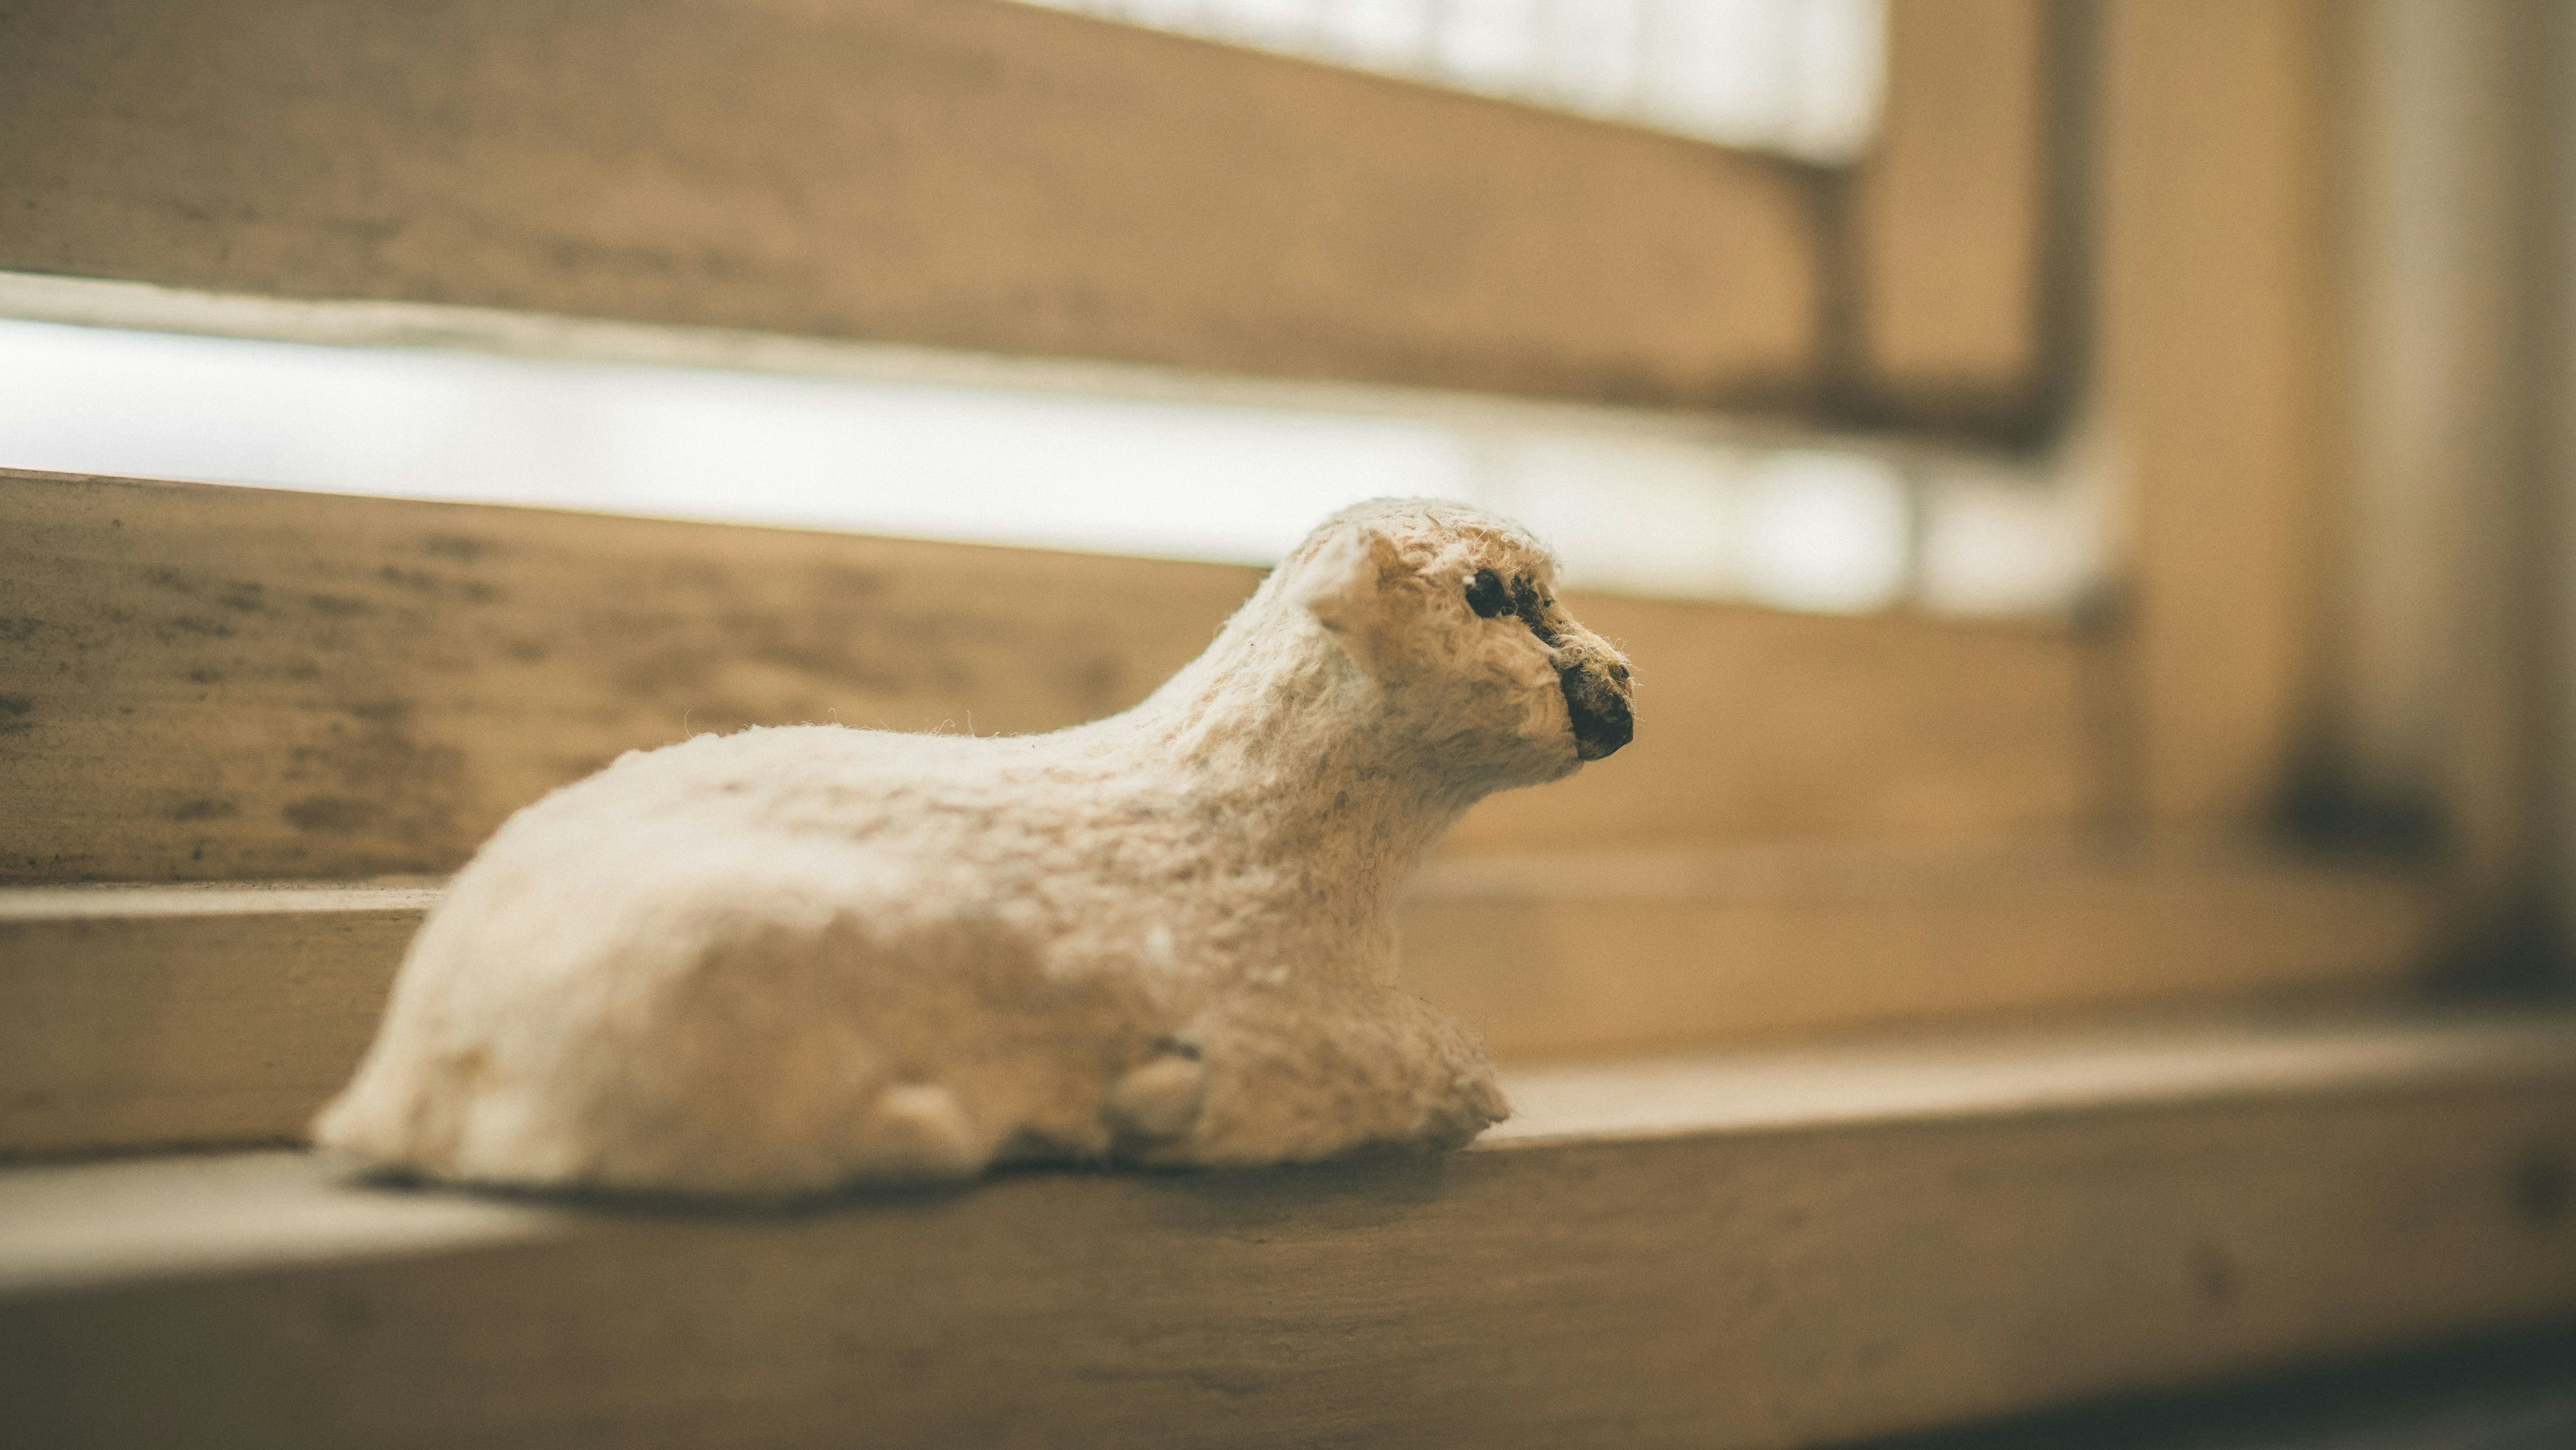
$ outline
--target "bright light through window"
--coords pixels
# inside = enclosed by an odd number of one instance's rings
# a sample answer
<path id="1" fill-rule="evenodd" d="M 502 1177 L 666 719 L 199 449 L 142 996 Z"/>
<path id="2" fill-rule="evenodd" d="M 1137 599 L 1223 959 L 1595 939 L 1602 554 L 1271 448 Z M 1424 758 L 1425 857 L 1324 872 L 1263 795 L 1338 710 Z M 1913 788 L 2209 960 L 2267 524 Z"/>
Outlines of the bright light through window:
<path id="1" fill-rule="evenodd" d="M 510 356 L 451 348 L 333 345 L 0 320 L 0 466 L 587 509 L 1251 563 L 1274 562 L 1326 513 L 1368 496 L 1438 496 L 1477 502 L 1525 521 L 1561 550 L 1570 585 L 1848 613 L 1908 604 L 1958 614 L 2043 614 L 2067 608 L 2099 573 L 2099 526 L 2083 495 L 2009 460 L 1923 455 L 1813 438 L 1769 441 L 1697 415 L 1537 404 L 1390 389 L 1241 383 L 1108 368 L 1085 369 L 771 339 L 704 345 L 688 333 L 428 308 L 243 302 L 111 284 L 0 278 L 0 302 L 94 312 L 102 296 L 233 325 L 288 316 L 305 335 L 473 338 L 509 347 L 511 327 L 582 328 L 610 357 L 789 347 L 802 371 Z"/>
<path id="2" fill-rule="evenodd" d="M 1896 603 L 1908 584 L 1910 503 L 1895 473 L 1877 460 L 1846 453 L 1802 450 L 1777 453 L 1751 466 L 1737 488 L 1741 498 L 1739 569 L 1746 592 L 1790 607 L 1855 613 Z"/>
<path id="3" fill-rule="evenodd" d="M 1230 42 L 1825 163 L 1853 161 L 1866 147 L 1876 123 L 1884 72 L 1884 0 L 1034 0 L 1060 8 Z"/>

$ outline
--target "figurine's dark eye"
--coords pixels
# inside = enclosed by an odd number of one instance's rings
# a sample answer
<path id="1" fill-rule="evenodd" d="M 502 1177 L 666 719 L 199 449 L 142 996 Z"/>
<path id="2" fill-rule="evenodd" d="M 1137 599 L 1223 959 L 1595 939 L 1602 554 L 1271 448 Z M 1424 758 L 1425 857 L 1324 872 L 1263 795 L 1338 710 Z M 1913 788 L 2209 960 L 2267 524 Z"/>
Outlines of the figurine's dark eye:
<path id="1" fill-rule="evenodd" d="M 1492 618 L 1511 609 L 1511 594 L 1498 574 L 1490 569 L 1479 569 L 1466 584 L 1466 600 L 1479 617 Z"/>

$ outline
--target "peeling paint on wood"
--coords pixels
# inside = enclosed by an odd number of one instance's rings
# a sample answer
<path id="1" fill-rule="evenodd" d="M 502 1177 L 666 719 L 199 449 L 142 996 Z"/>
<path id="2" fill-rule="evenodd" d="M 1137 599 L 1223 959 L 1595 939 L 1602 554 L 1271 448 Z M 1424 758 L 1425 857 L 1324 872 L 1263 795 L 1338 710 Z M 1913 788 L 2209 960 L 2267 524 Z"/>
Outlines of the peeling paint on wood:
<path id="1" fill-rule="evenodd" d="M 14 566 L 0 575 L 0 616 L 14 621 L 0 670 L 1 720 L 19 727 L 0 766 L 0 879 L 219 879 L 446 871 L 512 809 L 628 750 L 752 724 L 826 720 L 907 730 L 1023 731 L 1072 724 L 1128 705 L 1199 649 L 1255 580 L 1254 571 L 1220 566 L 1124 565 L 1079 556 L 469 506 L 18 475 L 0 478 L 0 534 L 10 538 Z"/>
<path id="2" fill-rule="evenodd" d="M 809 722 L 992 734 L 1057 728 L 1124 708 L 1197 653 L 1258 578 L 1243 568 L 560 512 L 0 471 L 0 778 L 0 881 L 346 878 L 453 869 L 511 810 L 629 750 L 753 724 Z M 2086 645 L 2057 630 L 1835 618 L 1597 596 L 1568 597 L 1638 660 L 1642 681 L 1638 743 L 1570 781 L 1489 801 L 1452 835 L 1457 851 L 1673 846 L 1784 837 L 1969 839 L 2065 829 L 2092 801 L 2078 687 Z"/>

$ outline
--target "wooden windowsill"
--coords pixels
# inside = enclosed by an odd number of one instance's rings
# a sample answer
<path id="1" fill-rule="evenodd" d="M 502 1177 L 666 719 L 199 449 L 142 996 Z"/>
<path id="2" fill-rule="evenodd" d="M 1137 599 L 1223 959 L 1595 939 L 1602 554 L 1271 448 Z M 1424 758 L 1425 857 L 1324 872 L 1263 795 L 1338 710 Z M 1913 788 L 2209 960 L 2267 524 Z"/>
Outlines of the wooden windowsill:
<path id="1" fill-rule="evenodd" d="M 1466 1154 L 1255 1174 L 1012 1173 L 955 1193 L 859 1199 L 789 1215 L 575 1206 L 349 1185 L 305 1154 L 266 1152 L 13 1169 L 0 1174 L 0 1397 L 35 1443 L 652 1444 L 1316 1443 L 1795 1445 L 1943 1423 L 2539 1318 L 2576 1306 L 2576 1234 L 2567 1188 L 2576 1153 L 2576 1019 L 2198 1025 L 1610 1064 L 1515 1075 L 1520 1116 Z"/>

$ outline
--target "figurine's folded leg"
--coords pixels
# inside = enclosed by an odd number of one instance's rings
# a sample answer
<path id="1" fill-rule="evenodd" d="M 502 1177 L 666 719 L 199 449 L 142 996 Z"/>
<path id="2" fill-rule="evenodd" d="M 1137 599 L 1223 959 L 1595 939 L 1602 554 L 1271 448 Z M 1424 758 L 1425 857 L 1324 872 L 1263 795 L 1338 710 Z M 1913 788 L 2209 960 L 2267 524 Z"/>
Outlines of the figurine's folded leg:
<path id="1" fill-rule="evenodd" d="M 1140 1161 L 1162 1161 L 1177 1152 L 1185 1152 L 1201 1120 L 1208 1088 L 1208 1070 L 1202 1049 L 1194 1042 L 1176 1037 L 1157 1042 L 1152 1058 L 1127 1070 L 1111 1084 L 1104 1100 L 1103 1117 L 1112 1135 L 1114 1153 Z"/>
<path id="2" fill-rule="evenodd" d="M 1201 1055 L 1195 1088 L 1197 1103 L 1186 1132 L 1140 1144 L 1142 1161 L 1235 1165 L 1318 1160 L 1369 1148 L 1447 1149 L 1461 1145 L 1508 1112 L 1487 1054 L 1471 1031 L 1408 994 L 1394 989 L 1364 988 L 1330 995 L 1281 993 L 1236 1003 L 1204 1020 L 1187 1037 Z M 1129 1074 L 1157 1073 L 1156 1081 L 1178 1081 L 1178 1071 L 1147 1063 Z"/>

